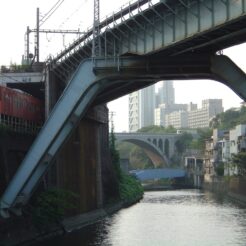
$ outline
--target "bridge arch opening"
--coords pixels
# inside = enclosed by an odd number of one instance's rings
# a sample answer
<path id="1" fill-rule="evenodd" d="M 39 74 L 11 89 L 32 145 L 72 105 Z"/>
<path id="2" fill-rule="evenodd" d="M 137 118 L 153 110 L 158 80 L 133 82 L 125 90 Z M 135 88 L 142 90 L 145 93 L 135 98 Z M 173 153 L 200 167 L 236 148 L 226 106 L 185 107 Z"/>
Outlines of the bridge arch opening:
<path id="1" fill-rule="evenodd" d="M 169 158 L 169 154 L 170 144 L 168 139 L 165 139 L 164 148 L 164 152 L 167 157 L 168 158 Z"/>
<path id="2" fill-rule="evenodd" d="M 153 143 L 156 147 L 157 145 L 157 140 L 155 139 L 153 139 Z"/>
<path id="3" fill-rule="evenodd" d="M 118 143 L 119 144 L 122 142 L 127 142 L 133 144 L 143 150 L 143 151 L 152 163 L 153 165 L 153 167 L 162 167 L 167 166 L 169 165 L 167 156 L 164 156 L 164 154 L 158 146 L 157 143 L 157 140 L 150 142 L 138 139 L 131 139 L 117 140 L 117 136 L 116 135 L 116 140 Z M 155 146 L 153 142 L 155 142 L 156 144 Z M 124 152 L 122 152 L 123 154 L 124 156 Z M 131 151 L 132 147 L 130 150 Z"/>
<path id="4" fill-rule="evenodd" d="M 162 151 L 163 151 L 163 140 L 161 139 L 159 139 L 158 144 L 159 149 Z"/>

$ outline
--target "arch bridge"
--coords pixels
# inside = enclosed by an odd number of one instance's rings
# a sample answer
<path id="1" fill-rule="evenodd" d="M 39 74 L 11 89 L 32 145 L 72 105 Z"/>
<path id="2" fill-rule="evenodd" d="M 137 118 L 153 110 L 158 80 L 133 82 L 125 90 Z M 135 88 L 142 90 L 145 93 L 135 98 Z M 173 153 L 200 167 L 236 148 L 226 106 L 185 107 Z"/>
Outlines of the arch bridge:
<path id="1" fill-rule="evenodd" d="M 170 164 L 170 159 L 175 153 L 175 145 L 176 141 L 180 138 L 180 134 L 164 134 L 142 133 L 115 133 L 116 141 L 116 142 L 120 142 L 124 141 L 129 142 L 138 146 L 144 149 L 145 152 L 155 166 L 159 166 L 160 164 L 167 166 L 171 165 Z"/>
<path id="2" fill-rule="evenodd" d="M 232 1 L 220 0 L 139 0 L 133 2 L 99 22 L 59 54 L 52 57 L 46 63 L 46 109 L 53 107 L 52 111 L 13 179 L 8 186 L 0 201 L 0 214 L 7 217 L 10 210 L 17 213 L 21 211 L 21 207 L 28 202 L 37 184 L 53 161 L 58 151 L 71 134 L 89 107 L 96 104 L 104 103 L 162 80 L 171 79 L 212 79 L 226 84 L 240 96 L 246 100 L 246 74 L 224 55 L 217 55 L 217 52 L 226 48 L 246 41 L 246 0 L 238 0 Z M 62 93 L 57 103 L 52 93 L 57 87 Z"/>

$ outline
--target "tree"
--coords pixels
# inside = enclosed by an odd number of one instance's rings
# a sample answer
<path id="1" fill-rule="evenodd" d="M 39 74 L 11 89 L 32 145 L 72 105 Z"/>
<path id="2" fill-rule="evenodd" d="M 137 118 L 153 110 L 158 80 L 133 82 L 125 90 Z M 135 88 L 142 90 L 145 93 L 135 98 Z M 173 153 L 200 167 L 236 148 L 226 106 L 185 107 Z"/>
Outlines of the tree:
<path id="1" fill-rule="evenodd" d="M 189 148 L 191 143 L 193 139 L 193 136 L 189 133 L 184 132 L 179 139 L 175 142 L 175 146 L 178 152 L 181 154 L 188 148 Z"/>
<path id="2" fill-rule="evenodd" d="M 219 114 L 214 117 L 210 122 L 210 126 L 211 128 L 226 129 L 230 129 L 234 127 L 239 124 L 245 124 L 246 122 L 246 107 L 244 106 L 243 105 L 240 109 L 240 110 L 233 108 Z"/>

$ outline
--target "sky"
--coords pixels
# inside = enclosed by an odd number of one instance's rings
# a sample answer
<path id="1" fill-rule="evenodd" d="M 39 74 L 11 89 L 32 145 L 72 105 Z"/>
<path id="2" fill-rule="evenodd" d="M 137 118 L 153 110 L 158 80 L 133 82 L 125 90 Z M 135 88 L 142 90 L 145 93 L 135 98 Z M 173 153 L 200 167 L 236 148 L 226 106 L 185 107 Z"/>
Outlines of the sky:
<path id="1" fill-rule="evenodd" d="M 40 19 L 42 19 L 45 15 L 58 0 L 13 0 L 3 1 L 0 1 L 0 28 L 1 32 L 0 47 L 0 65 L 8 65 L 11 63 L 15 63 L 19 64 L 24 53 L 24 49 L 25 45 L 24 38 L 27 26 L 32 29 L 36 28 L 36 8 L 39 7 L 40 11 Z M 174 81 L 176 103 L 187 103 L 191 102 L 196 103 L 200 106 L 203 99 L 215 98 L 219 98 L 223 99 L 223 105 L 225 110 L 234 107 L 239 107 L 242 100 L 230 89 L 224 85 L 218 82 L 206 80 L 196 80 L 192 81 Z M 85 31 L 88 27 L 92 26 L 93 20 L 93 0 L 59 0 L 63 3 L 54 14 L 42 24 L 41 28 L 46 29 L 65 29 Z M 53 56 L 79 36 L 76 35 L 68 35 L 64 36 L 60 34 L 42 34 L 40 38 L 40 46 L 41 60 L 46 59 L 51 53 Z M 128 96 L 125 96 L 108 104 L 109 110 L 115 112 L 114 121 L 115 129 L 117 132 L 124 131 L 128 131 Z M 244 58 L 246 53 L 246 43 L 241 45 L 224 50 L 223 53 L 231 58 L 242 70 L 246 71 L 246 59 Z M 119 9 L 123 4 L 127 4 L 129 0 L 119 0 L 115 1 L 109 0 L 100 0 L 100 16 L 102 18 Z M 34 42 L 34 33 L 30 37 L 31 51 L 32 53 Z"/>

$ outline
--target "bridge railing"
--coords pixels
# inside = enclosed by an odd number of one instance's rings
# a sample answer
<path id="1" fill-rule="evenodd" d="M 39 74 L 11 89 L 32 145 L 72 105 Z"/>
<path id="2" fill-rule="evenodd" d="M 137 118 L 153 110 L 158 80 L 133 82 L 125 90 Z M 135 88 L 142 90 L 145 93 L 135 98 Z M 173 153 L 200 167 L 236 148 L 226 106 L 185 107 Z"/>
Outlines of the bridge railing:
<path id="1" fill-rule="evenodd" d="M 116 26 L 121 24 L 127 20 L 128 19 L 145 10 L 148 6 L 153 5 L 160 2 L 162 0 L 132 0 L 127 4 L 123 5 L 118 11 L 115 11 L 110 15 L 105 16 L 100 22 L 99 27 L 101 34 L 109 29 L 115 28 Z M 78 50 L 92 41 L 93 37 L 93 27 L 88 27 L 84 34 L 80 37 L 77 39 L 65 49 L 52 58 L 51 59 L 51 63 L 58 63 L 63 61 L 64 60 L 73 53 L 74 53 Z"/>

